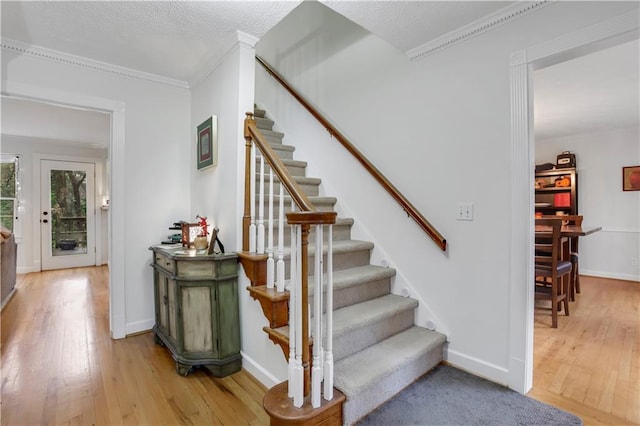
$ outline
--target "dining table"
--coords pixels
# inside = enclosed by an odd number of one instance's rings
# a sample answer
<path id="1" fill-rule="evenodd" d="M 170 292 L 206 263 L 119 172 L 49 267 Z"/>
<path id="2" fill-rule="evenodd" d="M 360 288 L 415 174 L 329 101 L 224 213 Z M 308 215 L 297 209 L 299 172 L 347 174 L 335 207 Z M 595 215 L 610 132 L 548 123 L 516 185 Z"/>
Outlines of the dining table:
<path id="1" fill-rule="evenodd" d="M 562 225 L 561 230 L 561 237 L 569 238 L 576 237 L 583 237 L 594 233 L 602 230 L 602 226 L 584 225 Z M 544 225 L 535 225 L 535 232 L 536 236 L 545 237 L 543 236 L 551 235 L 551 227 Z"/>

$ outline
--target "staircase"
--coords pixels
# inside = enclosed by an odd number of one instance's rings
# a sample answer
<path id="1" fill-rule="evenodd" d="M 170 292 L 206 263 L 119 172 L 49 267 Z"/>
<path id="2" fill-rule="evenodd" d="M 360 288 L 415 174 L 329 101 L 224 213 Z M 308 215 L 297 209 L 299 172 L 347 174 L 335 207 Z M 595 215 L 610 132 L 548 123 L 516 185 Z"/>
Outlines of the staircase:
<path id="1" fill-rule="evenodd" d="M 333 228 L 334 301 L 333 346 L 335 387 L 346 396 L 342 414 L 344 424 L 353 424 L 441 362 L 445 335 L 414 325 L 414 311 L 418 305 L 417 300 L 390 294 L 391 280 L 395 275 L 395 269 L 370 265 L 371 242 L 352 240 L 350 233 L 353 219 L 338 218 Z M 274 122 L 265 116 L 265 111 L 256 108 L 254 115 L 258 127 L 317 209 L 323 211 L 332 211 L 337 200 L 332 197 L 319 197 L 320 179 L 305 177 L 306 162 L 293 160 L 294 147 L 283 144 L 284 133 L 273 131 Z M 284 354 L 288 359 L 288 293 L 279 293 L 265 287 L 256 274 L 248 274 L 253 284 L 248 289 L 254 299 L 259 300 L 269 323 L 264 329 L 272 340 L 282 348 Z M 309 246 L 309 265 L 313 265 L 314 247 Z M 289 197 L 285 197 L 285 206 L 290 206 Z M 310 298 L 313 294 L 313 288 L 309 288 Z M 280 185 L 276 178 L 274 187 Z M 311 266 L 309 274 L 315 274 Z M 249 265 L 243 263 L 246 271 Z M 289 258 L 285 252 L 285 262 Z"/>

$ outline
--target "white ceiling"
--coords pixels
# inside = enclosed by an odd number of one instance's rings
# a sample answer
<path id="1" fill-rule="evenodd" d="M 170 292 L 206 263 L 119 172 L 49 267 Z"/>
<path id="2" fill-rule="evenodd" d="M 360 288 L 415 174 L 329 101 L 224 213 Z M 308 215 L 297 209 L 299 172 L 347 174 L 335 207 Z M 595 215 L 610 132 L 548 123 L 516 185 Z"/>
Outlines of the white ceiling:
<path id="1" fill-rule="evenodd" d="M 294 1 L 8 1 L 0 2 L 2 22 L 1 31 L 2 39 L 54 50 L 187 83 L 193 83 L 224 54 L 237 37 L 236 30 L 260 38 L 301 2 Z M 638 42 L 633 46 L 601 52 L 605 57 L 582 58 L 536 72 L 536 130 L 545 136 L 580 131 L 580 125 L 588 125 L 590 130 L 596 125 L 638 125 Z M 516 2 L 492 1 L 343 1 L 327 0 L 323 3 L 405 52 L 410 52 L 450 32 L 466 26 L 488 15 L 498 14 Z M 48 128 L 43 121 L 44 132 L 74 127 L 72 134 L 60 134 L 56 138 L 70 141 L 83 140 L 108 145 L 109 135 L 78 127 L 89 126 L 106 118 L 102 114 L 38 104 L 40 118 L 52 113 L 56 118 Z M 2 98 L 2 132 L 8 134 L 34 132 L 33 125 L 25 127 L 19 117 L 24 116 L 28 102 Z M 73 126 L 60 125 L 66 121 L 73 122 Z"/>
<path id="2" fill-rule="evenodd" d="M 534 111 L 535 133 L 537 139 L 554 138 L 583 133 L 594 133 L 613 128 L 636 127 L 640 126 L 640 62 L 639 57 L 640 43 L 638 39 L 549 67 L 538 70 L 534 73 Z"/>

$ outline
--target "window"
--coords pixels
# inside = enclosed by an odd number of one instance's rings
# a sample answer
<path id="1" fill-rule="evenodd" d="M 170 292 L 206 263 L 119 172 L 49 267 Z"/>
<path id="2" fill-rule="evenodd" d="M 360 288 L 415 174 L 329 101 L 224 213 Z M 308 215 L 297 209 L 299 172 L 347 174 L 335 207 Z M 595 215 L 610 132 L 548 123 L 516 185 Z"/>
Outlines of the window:
<path id="1" fill-rule="evenodd" d="M 19 201 L 18 195 L 19 191 L 19 181 L 18 177 L 19 167 L 19 157 L 15 155 L 9 155 L 3 154 L 0 158 L 0 225 L 14 232 L 15 232 Z"/>

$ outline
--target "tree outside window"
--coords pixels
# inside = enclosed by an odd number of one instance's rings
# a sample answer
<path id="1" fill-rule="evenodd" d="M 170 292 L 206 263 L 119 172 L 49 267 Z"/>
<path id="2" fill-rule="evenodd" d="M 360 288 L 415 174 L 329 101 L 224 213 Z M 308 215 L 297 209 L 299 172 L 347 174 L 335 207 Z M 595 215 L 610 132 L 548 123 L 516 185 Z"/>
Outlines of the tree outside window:
<path id="1" fill-rule="evenodd" d="M 18 203 L 17 192 L 18 183 L 17 179 L 18 163 L 18 157 L 14 156 L 2 155 L 0 163 L 0 225 L 14 232 L 15 228 L 15 221 L 17 218 L 17 207 Z"/>

